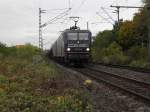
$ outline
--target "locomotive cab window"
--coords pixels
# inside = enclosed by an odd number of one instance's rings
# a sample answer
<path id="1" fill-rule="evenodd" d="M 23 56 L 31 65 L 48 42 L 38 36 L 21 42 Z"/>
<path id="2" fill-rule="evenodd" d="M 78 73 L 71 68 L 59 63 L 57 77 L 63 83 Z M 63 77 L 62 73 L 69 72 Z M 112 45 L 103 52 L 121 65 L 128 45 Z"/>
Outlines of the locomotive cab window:
<path id="1" fill-rule="evenodd" d="M 68 40 L 77 40 L 78 38 L 77 33 L 68 33 L 67 36 L 68 36 Z"/>
<path id="2" fill-rule="evenodd" d="M 79 33 L 79 40 L 89 40 L 89 34 L 87 33 Z"/>
<path id="3" fill-rule="evenodd" d="M 90 41 L 89 37 L 89 33 L 83 32 L 84 33 L 79 32 L 77 33 L 69 33 L 67 34 L 68 38 L 68 47 L 85 47 L 83 48 L 89 47 L 89 39 Z"/>

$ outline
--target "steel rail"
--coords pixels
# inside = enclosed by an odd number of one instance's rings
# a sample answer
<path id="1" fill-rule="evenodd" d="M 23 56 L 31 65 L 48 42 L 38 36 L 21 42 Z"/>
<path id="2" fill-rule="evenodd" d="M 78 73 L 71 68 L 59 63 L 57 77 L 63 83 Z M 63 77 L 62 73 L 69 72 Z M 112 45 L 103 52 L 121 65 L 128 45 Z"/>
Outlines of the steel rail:
<path id="1" fill-rule="evenodd" d="M 137 92 L 131 89 L 123 87 L 118 84 L 113 82 L 114 81 L 106 80 L 105 79 L 105 78 L 99 76 L 101 75 L 95 75 L 100 72 L 96 71 L 93 70 L 93 72 L 97 72 L 95 73 L 90 73 L 90 71 L 92 71 L 90 68 L 89 71 L 85 72 L 87 71 L 77 70 L 77 71 L 87 76 L 88 76 L 97 81 L 100 81 L 110 85 L 114 87 L 122 90 L 135 96 L 147 102 L 150 102 L 150 97 L 146 96 L 143 94 Z M 104 75 L 108 73 L 103 72 Z"/>
<path id="2" fill-rule="evenodd" d="M 135 82 L 135 83 L 139 83 L 146 86 L 149 85 L 150 87 L 150 83 L 138 80 L 135 79 L 122 76 L 115 73 L 111 73 L 106 71 L 99 70 L 101 69 L 87 67 L 88 69 L 98 72 L 105 73 L 106 74 L 114 77 L 123 79 Z"/>
<path id="3" fill-rule="evenodd" d="M 150 73 L 150 69 L 143 68 L 137 67 L 133 67 L 125 65 L 115 65 L 111 64 L 97 63 L 92 63 L 95 64 L 100 65 L 108 67 L 118 68 L 123 69 L 131 70 L 137 72 L 146 73 Z"/>

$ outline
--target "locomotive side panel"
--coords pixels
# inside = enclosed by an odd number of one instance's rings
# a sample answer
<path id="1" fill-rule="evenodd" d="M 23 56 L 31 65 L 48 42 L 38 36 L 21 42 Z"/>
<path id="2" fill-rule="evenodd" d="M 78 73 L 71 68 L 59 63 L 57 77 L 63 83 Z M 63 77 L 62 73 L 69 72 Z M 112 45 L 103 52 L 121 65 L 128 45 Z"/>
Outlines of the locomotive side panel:
<path id="1" fill-rule="evenodd" d="M 57 57 L 62 57 L 60 58 L 64 57 L 64 39 L 63 34 L 58 38 L 57 43 Z"/>

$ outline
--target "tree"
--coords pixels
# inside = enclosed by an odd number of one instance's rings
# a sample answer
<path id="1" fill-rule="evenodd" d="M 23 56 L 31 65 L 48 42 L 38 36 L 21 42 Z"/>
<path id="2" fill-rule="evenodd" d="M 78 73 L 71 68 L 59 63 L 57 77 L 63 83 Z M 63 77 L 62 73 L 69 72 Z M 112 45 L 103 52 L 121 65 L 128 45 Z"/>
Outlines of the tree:
<path id="1" fill-rule="evenodd" d="M 106 30 L 106 31 L 101 32 L 96 36 L 96 40 L 94 42 L 92 46 L 93 48 L 92 47 L 92 52 L 93 58 L 98 60 L 102 58 L 104 56 L 103 49 L 107 48 L 114 40 L 114 35 L 112 31 L 110 31 Z"/>
<path id="2" fill-rule="evenodd" d="M 144 45 L 147 46 L 148 40 L 148 18 L 147 11 L 146 10 L 148 9 L 142 8 L 144 9 L 140 9 L 138 13 L 136 13 L 133 19 L 134 24 L 135 26 L 136 34 L 136 38 L 138 41 L 140 45 L 141 42 L 143 46 Z"/>
<path id="3" fill-rule="evenodd" d="M 0 42 L 0 48 L 5 48 L 6 46 L 6 45 Z"/>
<path id="4" fill-rule="evenodd" d="M 142 2 L 146 5 L 150 4 L 150 0 L 142 0 Z"/>
<path id="5" fill-rule="evenodd" d="M 125 50 L 129 48 L 134 44 L 136 43 L 135 39 L 136 41 L 136 34 L 135 25 L 133 21 L 126 21 L 124 22 L 123 22 L 121 26 L 120 27 L 120 28 L 118 32 L 118 36 L 117 40 L 118 42 L 123 48 Z"/>
<path id="6" fill-rule="evenodd" d="M 112 31 L 106 30 L 104 31 L 99 33 L 96 37 L 96 39 L 93 44 L 93 47 L 101 48 L 105 48 L 109 46 L 111 42 L 112 43 L 114 40 L 114 36 Z"/>

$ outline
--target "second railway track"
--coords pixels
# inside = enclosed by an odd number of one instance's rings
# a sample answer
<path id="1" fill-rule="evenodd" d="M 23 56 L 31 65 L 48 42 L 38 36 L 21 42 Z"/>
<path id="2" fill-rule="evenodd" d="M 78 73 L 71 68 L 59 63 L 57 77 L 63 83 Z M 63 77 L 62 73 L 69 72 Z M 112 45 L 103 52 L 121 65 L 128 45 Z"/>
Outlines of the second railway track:
<path id="1" fill-rule="evenodd" d="M 100 70 L 95 68 L 89 67 L 81 69 L 75 69 L 78 71 L 83 74 L 88 76 L 98 81 L 103 82 L 120 89 L 124 91 L 126 91 L 126 92 L 138 97 L 139 98 L 145 100 L 143 101 L 147 101 L 150 102 L 150 83 L 148 83 L 141 81 L 125 77 L 121 76 L 120 76 L 117 74 L 112 73 Z"/>
<path id="2" fill-rule="evenodd" d="M 115 65 L 111 64 L 97 63 L 92 63 L 95 65 L 100 65 L 108 67 L 117 68 L 131 70 L 137 72 L 146 73 L 150 73 L 150 69 L 146 68 L 135 67 L 124 65 Z"/>

